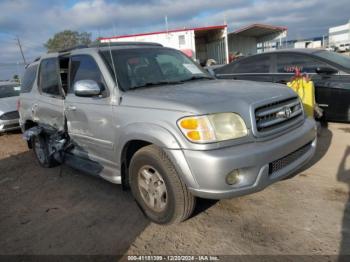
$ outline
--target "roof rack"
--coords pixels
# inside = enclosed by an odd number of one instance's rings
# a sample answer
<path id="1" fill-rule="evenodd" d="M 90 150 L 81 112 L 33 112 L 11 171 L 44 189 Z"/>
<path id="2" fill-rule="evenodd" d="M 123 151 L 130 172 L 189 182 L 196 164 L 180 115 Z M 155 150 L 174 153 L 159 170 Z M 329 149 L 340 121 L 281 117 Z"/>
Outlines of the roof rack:
<path id="1" fill-rule="evenodd" d="M 86 48 L 90 47 L 87 45 L 76 45 L 76 46 L 68 48 L 63 49 L 58 51 L 60 53 L 67 52 L 78 49 Z"/>
<path id="2" fill-rule="evenodd" d="M 150 42 L 132 42 L 128 41 L 130 42 L 110 42 L 100 43 L 102 42 L 92 44 L 88 47 L 97 47 L 120 46 L 131 46 L 129 45 L 136 46 L 160 46 L 160 47 L 164 46 L 158 43 Z"/>
<path id="3" fill-rule="evenodd" d="M 110 42 L 104 43 L 98 42 L 100 43 L 95 43 L 88 45 L 79 45 L 72 47 L 64 49 L 57 51 L 60 53 L 68 52 L 74 50 L 92 47 L 97 47 L 97 48 L 101 47 L 116 46 L 127 46 L 131 45 L 135 46 L 160 46 L 160 47 L 164 46 L 158 43 L 148 42 Z"/>

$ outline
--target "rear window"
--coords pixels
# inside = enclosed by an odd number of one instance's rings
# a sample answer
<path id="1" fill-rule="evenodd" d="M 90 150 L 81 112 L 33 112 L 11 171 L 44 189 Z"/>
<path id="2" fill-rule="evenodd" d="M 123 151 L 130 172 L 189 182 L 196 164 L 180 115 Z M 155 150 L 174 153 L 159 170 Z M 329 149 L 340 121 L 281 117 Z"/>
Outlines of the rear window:
<path id="1" fill-rule="evenodd" d="M 27 68 L 22 78 L 21 89 L 21 93 L 28 93 L 32 90 L 33 84 L 35 80 L 37 69 L 38 66 L 36 65 L 32 65 Z"/>

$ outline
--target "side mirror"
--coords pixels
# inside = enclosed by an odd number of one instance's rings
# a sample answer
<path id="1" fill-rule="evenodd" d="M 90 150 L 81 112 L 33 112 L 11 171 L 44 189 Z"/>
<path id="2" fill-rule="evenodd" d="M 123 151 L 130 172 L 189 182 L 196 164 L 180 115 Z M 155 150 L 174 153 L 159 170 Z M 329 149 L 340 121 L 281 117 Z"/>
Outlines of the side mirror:
<path id="1" fill-rule="evenodd" d="M 332 75 L 337 73 L 339 72 L 335 69 L 330 67 L 317 67 L 319 68 L 315 68 L 317 69 L 315 70 L 317 74 L 326 75 Z"/>
<path id="2" fill-rule="evenodd" d="M 76 96 L 87 97 L 96 96 L 100 94 L 101 93 L 101 89 L 97 82 L 93 80 L 81 80 L 74 83 L 74 92 Z"/>

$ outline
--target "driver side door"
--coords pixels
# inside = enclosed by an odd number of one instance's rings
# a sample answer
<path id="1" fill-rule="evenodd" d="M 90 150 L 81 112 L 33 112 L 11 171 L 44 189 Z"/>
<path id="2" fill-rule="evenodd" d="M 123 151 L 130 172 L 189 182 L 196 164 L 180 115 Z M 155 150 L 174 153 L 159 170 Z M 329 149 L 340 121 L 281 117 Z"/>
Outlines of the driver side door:
<path id="1" fill-rule="evenodd" d="M 69 89 L 65 101 L 65 113 L 67 120 L 68 131 L 74 145 L 74 154 L 80 157 L 97 162 L 105 167 L 109 167 L 113 166 L 113 159 L 114 139 L 112 109 L 110 93 L 98 65 L 93 57 L 89 55 L 74 55 L 70 57 L 69 76 Z M 85 96 L 77 96 L 74 91 L 74 85 L 81 80 L 94 80 L 100 87 L 101 91 L 99 95 L 87 97 Z"/>

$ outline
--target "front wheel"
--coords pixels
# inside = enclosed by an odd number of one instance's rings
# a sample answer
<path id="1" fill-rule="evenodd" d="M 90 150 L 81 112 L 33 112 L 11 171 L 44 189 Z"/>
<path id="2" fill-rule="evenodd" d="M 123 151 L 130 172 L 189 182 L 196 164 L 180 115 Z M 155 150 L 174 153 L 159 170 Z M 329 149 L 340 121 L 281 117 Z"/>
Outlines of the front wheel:
<path id="1" fill-rule="evenodd" d="M 165 153 L 159 148 L 153 145 L 142 148 L 136 152 L 131 161 L 129 171 L 130 185 L 133 195 L 146 215 L 154 222 L 160 224 L 167 224 L 178 223 L 188 218 L 192 213 L 195 206 L 195 198 L 188 190 L 186 186 L 179 176 L 173 165 Z"/>

